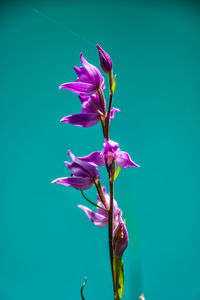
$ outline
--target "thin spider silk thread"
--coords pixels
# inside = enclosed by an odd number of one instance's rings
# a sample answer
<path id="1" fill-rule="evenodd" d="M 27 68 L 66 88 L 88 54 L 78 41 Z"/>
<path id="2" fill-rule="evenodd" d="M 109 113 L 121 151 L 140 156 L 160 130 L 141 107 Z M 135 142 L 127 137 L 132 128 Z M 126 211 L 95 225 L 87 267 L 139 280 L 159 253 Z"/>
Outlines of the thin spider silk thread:
<path id="1" fill-rule="evenodd" d="M 33 11 L 38 14 L 42 17 L 43 17 L 52 22 L 61 28 L 65 30 L 77 38 L 89 44 L 90 46 L 95 47 L 96 47 L 95 44 L 90 41 L 77 33 L 71 30 L 71 29 L 64 25 L 58 22 L 54 19 L 45 14 L 34 8 L 32 8 Z"/>

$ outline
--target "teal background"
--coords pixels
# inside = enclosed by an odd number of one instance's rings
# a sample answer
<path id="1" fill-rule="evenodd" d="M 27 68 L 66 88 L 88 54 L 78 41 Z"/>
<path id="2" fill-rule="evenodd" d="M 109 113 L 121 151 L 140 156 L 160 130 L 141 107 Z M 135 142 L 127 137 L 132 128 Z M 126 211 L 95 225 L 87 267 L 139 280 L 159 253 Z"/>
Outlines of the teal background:
<path id="1" fill-rule="evenodd" d="M 121 171 L 115 186 L 115 194 L 127 223 L 130 241 L 124 256 L 126 287 L 123 300 L 136 300 L 143 291 L 147 300 L 200 300 L 200 258 L 199 211 L 200 207 L 199 176 L 200 158 L 199 123 L 200 30 L 200 6 L 198 1 L 129 1 L 97 2 L 26 1 L 1 1 L 0 15 L 1 29 L 0 53 L 1 75 L 1 130 L 0 134 L 1 144 L 0 152 L 1 166 L 0 178 L 1 190 L 0 213 L 0 300 L 80 299 L 79 289 L 86 275 L 89 279 L 84 291 L 87 300 L 112 299 L 112 285 L 108 253 L 107 228 L 98 228 L 92 225 L 82 212 L 77 208 L 78 204 L 88 205 L 77 190 L 50 184 L 54 178 L 70 175 L 63 161 L 68 159 L 67 149 L 71 149 L 77 156 L 84 156 L 95 150 L 100 150 L 103 142 L 100 124 L 87 129 L 59 123 L 60 119 L 66 115 L 80 112 L 80 105 L 77 95 L 57 88 L 61 83 L 76 80 L 72 66 L 80 64 L 79 54 L 81 50 L 90 62 L 99 66 L 99 60 L 95 44 L 99 43 L 112 57 L 117 80 L 116 92 L 114 96 L 114 106 L 122 109 L 112 123 L 111 138 L 119 142 L 121 149 L 128 151 L 135 162 L 141 165 L 141 169 L 128 169 Z M 95 188 L 85 193 L 95 201 Z M 102 175 L 104 183 L 106 177 Z"/>

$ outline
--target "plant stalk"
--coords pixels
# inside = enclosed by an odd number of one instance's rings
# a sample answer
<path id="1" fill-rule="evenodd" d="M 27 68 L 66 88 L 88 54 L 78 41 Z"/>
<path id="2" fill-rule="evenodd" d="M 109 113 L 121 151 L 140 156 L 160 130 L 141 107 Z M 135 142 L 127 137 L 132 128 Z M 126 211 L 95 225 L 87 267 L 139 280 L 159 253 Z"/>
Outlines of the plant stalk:
<path id="1" fill-rule="evenodd" d="M 102 189 L 102 188 L 101 184 L 99 180 L 95 180 L 94 183 L 97 189 L 97 191 L 101 200 L 105 207 L 108 212 L 109 210 L 109 209 L 106 205 L 106 203 Z"/>
<path id="2" fill-rule="evenodd" d="M 97 90 L 99 96 L 102 109 L 103 113 L 104 116 L 106 113 L 105 100 L 103 91 L 101 87 Z"/>
<path id="3" fill-rule="evenodd" d="M 113 93 L 112 89 L 113 81 L 113 75 L 112 70 L 109 74 L 109 79 L 110 91 L 110 95 L 108 109 L 105 121 L 105 137 L 108 141 L 109 140 L 110 132 L 110 113 L 112 105 Z"/>
<path id="4" fill-rule="evenodd" d="M 81 193 L 85 200 L 86 200 L 90 203 L 96 207 L 105 211 L 108 212 L 109 210 L 102 207 L 98 205 L 92 201 L 87 198 L 82 190 L 81 189 Z"/>
<path id="5" fill-rule="evenodd" d="M 110 259 L 112 275 L 113 283 L 114 295 L 115 293 L 115 283 L 114 279 L 113 262 L 113 225 L 113 211 L 114 193 L 114 188 L 113 175 L 115 172 L 115 163 L 114 161 L 109 172 L 109 177 L 110 195 L 110 206 L 108 220 L 108 225 L 109 231 L 108 229 L 109 237 L 109 243 Z"/>

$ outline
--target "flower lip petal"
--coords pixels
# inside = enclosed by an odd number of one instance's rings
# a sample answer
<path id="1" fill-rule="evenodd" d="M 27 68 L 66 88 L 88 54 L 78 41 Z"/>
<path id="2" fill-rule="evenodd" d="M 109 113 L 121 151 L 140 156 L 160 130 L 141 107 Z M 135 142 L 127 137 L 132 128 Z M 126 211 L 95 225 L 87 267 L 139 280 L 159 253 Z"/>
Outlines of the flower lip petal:
<path id="1" fill-rule="evenodd" d="M 108 218 L 98 213 L 96 213 L 90 209 L 82 205 L 78 205 L 78 207 L 82 209 L 90 220 L 91 220 L 94 225 L 102 227 L 107 225 L 108 223 Z"/>
<path id="2" fill-rule="evenodd" d="M 76 126 L 85 127 L 90 127 L 96 125 L 100 120 L 99 115 L 96 111 L 96 113 L 83 113 L 71 115 L 65 117 L 60 120 L 60 122 L 69 123 Z"/>
<path id="3" fill-rule="evenodd" d="M 85 190 L 89 189 L 92 185 L 92 181 L 91 178 L 85 177 L 63 177 L 52 181 L 52 183 L 56 183 L 71 187 L 72 187 L 79 190 Z"/>
<path id="4" fill-rule="evenodd" d="M 131 160 L 130 155 L 126 152 L 122 151 L 119 149 L 117 149 L 116 154 L 116 162 L 121 168 L 136 167 L 141 167 L 135 163 Z"/>
<path id="5" fill-rule="evenodd" d="M 68 83 L 64 83 L 58 87 L 60 88 L 58 89 L 67 89 L 71 91 L 79 94 L 88 95 L 92 95 L 94 93 L 96 89 L 93 85 L 89 83 L 75 82 L 69 82 Z"/>

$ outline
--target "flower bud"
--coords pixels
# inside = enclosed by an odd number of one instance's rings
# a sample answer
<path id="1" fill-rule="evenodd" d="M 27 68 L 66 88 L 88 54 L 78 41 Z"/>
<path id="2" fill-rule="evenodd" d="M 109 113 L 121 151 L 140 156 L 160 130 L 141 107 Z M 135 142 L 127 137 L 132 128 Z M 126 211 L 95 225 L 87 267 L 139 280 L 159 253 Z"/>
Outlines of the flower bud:
<path id="1" fill-rule="evenodd" d="M 112 70 L 112 61 L 109 55 L 97 44 L 96 46 L 99 52 L 100 62 L 101 67 L 104 72 L 106 73 L 110 73 Z"/>
<path id="2" fill-rule="evenodd" d="M 123 254 L 128 245 L 128 233 L 125 225 L 122 219 L 121 219 L 118 225 L 114 230 L 113 235 L 113 244 L 114 256 L 117 256 L 122 257 Z"/>

